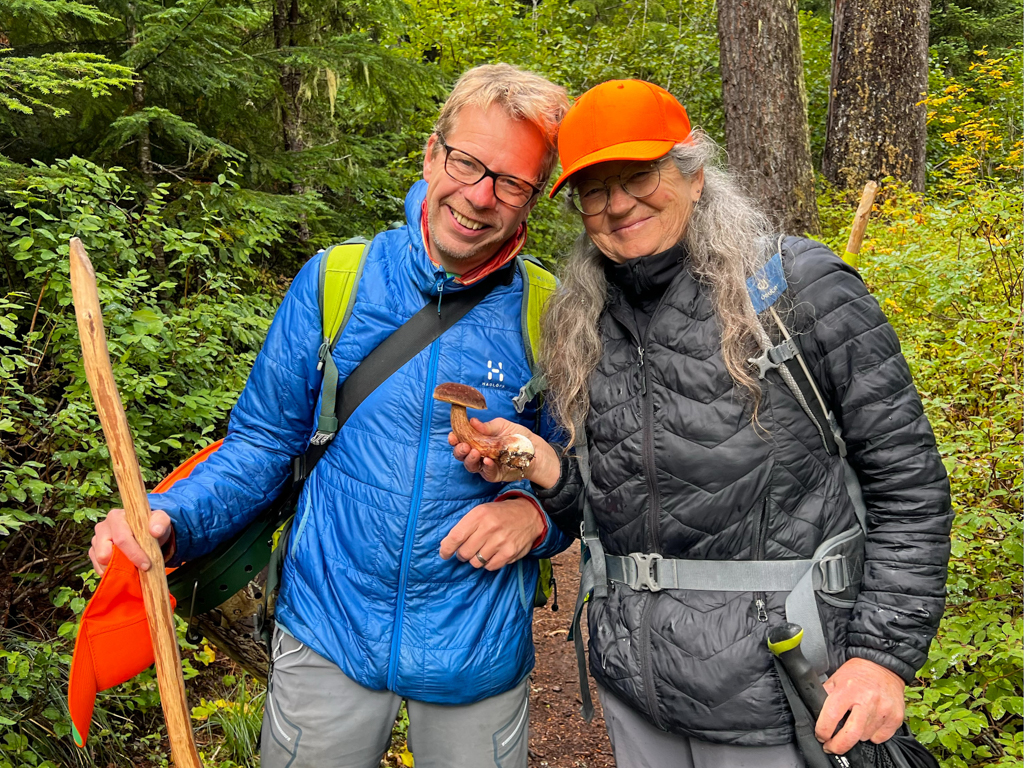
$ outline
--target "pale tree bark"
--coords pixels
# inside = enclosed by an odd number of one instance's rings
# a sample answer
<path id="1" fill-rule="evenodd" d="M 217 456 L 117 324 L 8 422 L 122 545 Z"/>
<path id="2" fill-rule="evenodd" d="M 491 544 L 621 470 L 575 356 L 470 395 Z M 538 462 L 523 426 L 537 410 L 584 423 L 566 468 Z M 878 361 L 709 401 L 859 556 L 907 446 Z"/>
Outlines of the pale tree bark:
<path id="1" fill-rule="evenodd" d="M 148 188 L 152 189 L 155 183 L 152 159 L 151 141 L 149 125 L 147 122 L 138 135 L 138 165 Z M 136 72 L 132 93 L 133 109 L 137 111 L 145 109 L 145 82 L 141 73 Z M 134 4 L 129 4 L 126 20 L 126 28 L 129 47 L 134 47 L 137 43 L 137 23 L 135 17 L 136 9 Z"/>
<path id="2" fill-rule="evenodd" d="M 749 190 L 784 231 L 791 233 L 816 233 L 819 229 L 809 137 L 803 69 L 796 0 L 718 0 L 718 25 L 727 147 L 730 165 L 746 182 Z"/>
<path id="3" fill-rule="evenodd" d="M 832 34 L 831 83 L 826 142 L 821 171 L 829 181 L 841 189 L 860 190 L 866 182 L 890 176 L 908 183 L 915 191 L 923 191 L 925 182 L 926 109 L 922 101 L 927 91 L 930 0 L 835 0 Z"/>

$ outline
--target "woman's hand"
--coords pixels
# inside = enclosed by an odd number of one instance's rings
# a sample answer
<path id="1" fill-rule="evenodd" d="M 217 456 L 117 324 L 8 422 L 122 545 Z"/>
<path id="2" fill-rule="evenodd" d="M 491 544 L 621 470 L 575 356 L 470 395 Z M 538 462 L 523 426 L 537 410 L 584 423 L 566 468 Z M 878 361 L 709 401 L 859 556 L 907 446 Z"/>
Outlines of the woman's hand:
<path id="1" fill-rule="evenodd" d="M 469 421 L 473 428 L 486 436 L 497 437 L 515 434 L 527 437 L 534 444 L 535 454 L 528 468 L 521 472 L 516 469 L 508 469 L 501 466 L 493 460 L 482 455 L 466 443 L 459 441 L 454 432 L 450 432 L 449 439 L 455 458 L 463 463 L 467 471 L 480 474 L 486 481 L 496 483 L 509 482 L 525 478 L 544 488 L 550 488 L 556 484 L 560 475 L 560 461 L 556 452 L 547 442 L 525 427 L 500 417 L 486 423 L 474 418 Z"/>
<path id="2" fill-rule="evenodd" d="M 844 754 L 859 741 L 869 741 L 878 744 L 890 739 L 903 722 L 905 682 L 897 675 L 888 669 L 868 660 L 854 657 L 845 662 L 824 684 L 828 697 L 816 724 L 816 738 L 823 744 L 824 752 L 832 754 Z M 849 716 L 842 730 L 835 734 L 838 724 L 848 712 Z"/>

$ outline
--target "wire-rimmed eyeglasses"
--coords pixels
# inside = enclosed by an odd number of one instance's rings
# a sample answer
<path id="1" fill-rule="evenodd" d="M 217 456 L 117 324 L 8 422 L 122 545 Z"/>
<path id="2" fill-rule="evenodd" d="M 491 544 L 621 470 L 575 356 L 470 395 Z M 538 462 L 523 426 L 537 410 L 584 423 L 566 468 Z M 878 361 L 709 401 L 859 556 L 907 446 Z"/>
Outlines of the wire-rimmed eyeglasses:
<path id="1" fill-rule="evenodd" d="M 447 145 L 443 137 L 438 138 L 446 153 L 444 169 L 451 178 L 463 184 L 474 185 L 486 177 L 491 179 L 494 194 L 497 199 L 513 208 L 521 208 L 527 205 L 542 189 L 524 180 L 514 176 L 496 173 L 487 168 L 481 161 L 466 152 Z"/>
<path id="2" fill-rule="evenodd" d="M 606 209 L 610 201 L 612 184 L 618 183 L 626 193 L 635 198 L 644 198 L 654 193 L 660 185 L 660 160 L 631 163 L 623 168 L 619 174 L 611 176 L 603 180 L 597 179 L 587 179 L 572 187 L 571 197 L 574 206 L 581 214 L 589 216 L 598 215 Z"/>

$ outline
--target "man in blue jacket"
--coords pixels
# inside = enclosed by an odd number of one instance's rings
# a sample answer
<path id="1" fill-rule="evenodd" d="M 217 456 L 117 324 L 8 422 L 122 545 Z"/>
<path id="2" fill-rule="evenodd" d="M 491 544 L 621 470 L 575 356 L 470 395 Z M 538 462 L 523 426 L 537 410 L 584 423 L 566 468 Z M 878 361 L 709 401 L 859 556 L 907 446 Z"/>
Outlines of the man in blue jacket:
<path id="1" fill-rule="evenodd" d="M 564 88 L 507 65 L 487 65 L 463 74 L 444 106 L 425 150 L 424 179 L 413 186 L 406 199 L 407 226 L 378 234 L 368 251 L 351 316 L 332 354 L 342 381 L 373 349 L 423 307 L 503 269 L 508 273 L 470 312 L 368 396 L 339 431 L 305 485 L 294 522 L 278 602 L 272 673 L 265 708 L 261 749 L 263 766 L 377 768 L 401 702 L 407 701 L 410 745 L 419 767 L 527 766 L 528 675 L 533 665 L 531 619 L 538 558 L 552 556 L 569 544 L 520 481 L 500 487 L 464 470 L 449 448 L 449 407 L 431 398 L 436 384 L 449 381 L 475 385 L 487 394 L 485 421 L 499 416 L 530 425 L 537 421 L 536 402 L 517 415 L 511 400 L 532 376 L 522 340 L 522 279 L 513 262 L 526 240 L 526 219 L 556 162 L 555 133 L 568 104 Z M 177 562 L 201 556 L 245 527 L 281 490 L 292 458 L 303 452 L 314 429 L 322 373 L 316 369 L 322 332 L 317 303 L 319 254 L 300 271 L 285 297 L 231 418 L 224 446 L 169 493 L 151 496 L 151 531 Z M 112 542 L 142 569 L 150 566 L 118 510 L 96 526 L 90 555 L 98 573 L 109 563 Z"/>

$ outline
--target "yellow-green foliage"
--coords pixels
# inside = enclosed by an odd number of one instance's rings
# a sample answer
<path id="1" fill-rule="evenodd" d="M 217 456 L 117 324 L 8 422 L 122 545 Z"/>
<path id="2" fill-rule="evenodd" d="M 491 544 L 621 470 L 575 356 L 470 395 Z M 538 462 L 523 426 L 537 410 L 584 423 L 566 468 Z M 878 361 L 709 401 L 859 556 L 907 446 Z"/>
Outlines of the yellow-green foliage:
<path id="1" fill-rule="evenodd" d="M 908 714 L 913 730 L 951 768 L 969 766 L 1019 766 L 1024 755 L 1022 680 L 1022 448 L 1022 272 L 1021 165 L 1020 142 L 1006 136 L 1005 124 L 991 121 L 992 111 L 970 96 L 982 87 L 1001 96 L 1006 92 L 1006 61 L 983 56 L 973 68 L 975 87 L 944 85 L 942 95 L 929 101 L 932 121 L 939 123 L 945 167 L 936 170 L 935 193 L 926 197 L 886 187 L 887 198 L 876 209 L 861 256 L 861 273 L 898 332 L 950 474 L 955 513 L 947 611 L 928 660 L 908 698 Z M 845 244 L 849 207 L 825 204 L 822 219 L 831 223 L 836 249 Z M 1013 94 L 1020 112 L 1019 77 Z"/>
<path id="2" fill-rule="evenodd" d="M 930 133 L 930 163 L 938 192 L 962 195 L 961 184 L 971 185 L 981 177 L 1019 184 L 1023 144 L 1020 131 L 1022 59 L 1019 49 L 1005 51 L 1000 55 L 991 55 L 985 48 L 975 52 L 976 58 L 969 66 L 965 77 L 956 80 L 939 72 L 932 75 L 931 94 L 926 100 Z"/>
<path id="3" fill-rule="evenodd" d="M 955 514 L 947 612 L 927 664 L 920 674 L 924 686 L 911 692 L 910 719 L 922 742 L 947 751 L 946 765 L 1019 765 L 1024 753 L 1021 741 L 1021 487 L 1021 228 L 1019 195 L 1015 191 L 978 186 L 960 202 L 927 205 L 915 200 L 889 202 L 880 213 L 886 218 L 863 257 L 864 275 L 892 319 L 916 378 L 951 477 Z"/>

